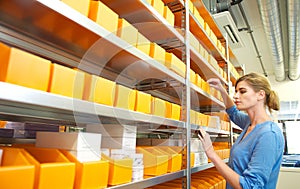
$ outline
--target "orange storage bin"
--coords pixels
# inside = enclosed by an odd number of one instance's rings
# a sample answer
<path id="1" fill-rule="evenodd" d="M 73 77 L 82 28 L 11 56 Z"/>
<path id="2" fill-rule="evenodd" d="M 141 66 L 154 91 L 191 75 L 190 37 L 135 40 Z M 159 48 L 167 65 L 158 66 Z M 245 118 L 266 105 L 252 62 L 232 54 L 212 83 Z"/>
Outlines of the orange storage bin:
<path id="1" fill-rule="evenodd" d="M 180 120 L 181 113 L 181 109 L 180 105 L 172 103 L 171 106 L 172 104 L 172 114 L 171 118 L 175 120 Z"/>
<path id="2" fill-rule="evenodd" d="M 154 115 L 162 117 L 165 117 L 166 113 L 166 101 L 163 100 L 159 98 L 153 97 L 151 99 L 152 103 L 151 101 L 151 114 Z"/>
<path id="3" fill-rule="evenodd" d="M 123 18 L 119 18 L 118 21 L 118 25 L 117 36 L 119 37 L 130 44 L 136 47 L 136 46 L 138 42 L 138 30 L 125 19 Z"/>
<path id="4" fill-rule="evenodd" d="M 114 106 L 116 82 L 114 82 L 98 76 L 87 74 L 85 74 L 85 87 L 83 95 L 83 99 L 86 100 L 93 102 L 110 106 Z"/>
<path id="5" fill-rule="evenodd" d="M 146 55 L 150 56 L 150 46 L 151 42 L 143 35 L 144 34 L 138 33 L 137 40 L 136 48 L 140 50 L 146 54 Z"/>
<path id="6" fill-rule="evenodd" d="M 81 1 L 75 0 L 60 0 L 63 2 L 74 9 L 79 12 L 85 16 L 88 16 L 89 6 L 89 1 L 91 0 L 79 0 Z"/>
<path id="7" fill-rule="evenodd" d="M 109 31 L 113 33 L 115 33 L 117 32 L 118 24 L 118 19 L 119 17 L 117 13 L 116 13 L 100 1 L 91 0 L 90 3 L 90 8 L 88 17 L 95 22 Z"/>
<path id="8" fill-rule="evenodd" d="M 109 170 L 108 185 L 116 185 L 123 184 L 131 182 L 132 176 L 132 172 L 133 160 L 129 158 L 121 159 L 112 159 L 109 157 L 103 154 L 102 155 L 102 159 L 110 161 L 109 162 Z"/>
<path id="9" fill-rule="evenodd" d="M 165 108 L 166 106 L 165 114 L 165 118 L 172 118 L 172 106 L 171 102 L 165 101 Z"/>
<path id="10" fill-rule="evenodd" d="M 186 69 L 186 65 L 181 61 L 183 60 L 181 60 L 172 53 L 166 52 L 165 55 L 165 66 L 176 73 L 183 77 L 185 77 Z"/>
<path id="11" fill-rule="evenodd" d="M 164 49 L 160 46 L 158 44 L 154 43 L 151 42 L 150 45 L 150 49 L 149 56 L 151 57 L 162 64 L 165 64 L 165 53 L 166 53 L 165 49 Z"/>
<path id="12" fill-rule="evenodd" d="M 136 90 L 120 85 L 117 84 L 116 87 L 116 92 L 114 105 L 115 107 L 122 108 L 130 110 L 134 110 L 136 101 Z"/>
<path id="13" fill-rule="evenodd" d="M 105 160 L 99 161 L 83 162 L 79 162 L 72 154 L 65 150 L 61 150 L 61 151 L 70 161 L 75 163 L 76 165 L 76 172 L 74 185 L 74 189 L 95 189 L 106 188 L 108 183 L 109 166 L 109 162 Z"/>
<path id="14" fill-rule="evenodd" d="M 74 98 L 81 99 L 83 98 L 84 84 L 84 73 L 80 71 L 76 70 L 57 64 L 53 63 L 51 67 L 51 78 L 49 88 L 48 87 L 48 92 Z"/>
<path id="15" fill-rule="evenodd" d="M 50 67 L 51 63 L 50 61 L 37 56 L 15 48 L 11 48 L 7 46 L 0 42 L 0 56 L 1 60 L 0 65 L 1 66 L 0 73 L 0 81 L 2 81 L 35 89 L 46 91 L 48 87 L 50 74 Z"/>
<path id="16" fill-rule="evenodd" d="M 166 155 L 155 153 L 155 148 L 153 147 L 137 147 L 136 150 L 137 153 L 141 153 L 143 154 L 144 170 L 144 175 L 156 176 L 159 175 L 166 174 L 168 170 L 168 155 Z"/>
<path id="17" fill-rule="evenodd" d="M 147 93 L 141 91 L 137 91 L 136 94 L 136 100 L 135 107 L 135 111 L 144 113 L 149 114 L 151 113 L 151 101 L 152 97 L 151 94 L 147 94 Z"/>
<path id="18" fill-rule="evenodd" d="M 25 150 L 32 156 L 27 156 L 31 163 L 35 164 L 35 182 L 34 189 L 52 189 L 56 188 L 67 189 L 73 189 L 74 182 L 75 176 L 75 163 L 71 162 L 57 149 L 43 148 L 29 147 L 25 147 Z"/>
<path id="19" fill-rule="evenodd" d="M 159 150 L 161 154 L 168 155 L 168 172 L 175 172 L 181 170 L 182 162 L 182 154 L 177 153 L 169 147 L 167 146 L 156 146 L 157 150 Z"/>
<path id="20" fill-rule="evenodd" d="M 0 188 L 7 189 L 32 189 L 34 185 L 35 172 L 35 168 L 33 164 L 27 159 L 25 154 L 27 153 L 25 150 L 17 148 L 3 147 L 1 148 L 3 151 L 1 166 L 0 169 Z"/>

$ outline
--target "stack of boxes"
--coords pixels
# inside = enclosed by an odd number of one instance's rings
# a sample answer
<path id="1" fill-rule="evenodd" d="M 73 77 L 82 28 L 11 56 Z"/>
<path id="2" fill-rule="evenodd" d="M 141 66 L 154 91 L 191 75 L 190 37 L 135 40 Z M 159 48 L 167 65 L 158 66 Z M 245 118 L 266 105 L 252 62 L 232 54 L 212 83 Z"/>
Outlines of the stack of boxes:
<path id="1" fill-rule="evenodd" d="M 132 174 L 131 181 L 135 181 L 142 180 L 144 174 L 143 169 L 144 171 L 143 160 L 143 154 L 136 153 L 136 140 L 137 128 L 136 126 L 122 125 L 111 125 L 89 124 L 86 128 L 87 133 L 88 132 L 101 133 L 102 137 L 102 141 L 101 146 L 102 149 L 108 151 L 109 148 L 109 153 L 105 153 L 108 157 L 114 160 L 132 159 L 132 166 L 129 168 L 132 169 Z"/>
<path id="2" fill-rule="evenodd" d="M 200 166 L 200 165 L 208 163 L 208 157 L 207 157 L 203 148 L 201 142 L 198 138 L 192 138 L 191 141 L 191 152 L 195 154 L 194 161 L 194 166 Z"/>
<path id="3" fill-rule="evenodd" d="M 62 149 L 66 150 L 70 153 L 75 157 L 76 157 L 78 161 L 82 162 L 97 161 L 101 161 L 101 155 L 100 151 L 101 145 L 101 134 L 96 133 L 76 132 L 72 132 L 68 133 L 64 132 L 37 132 L 36 139 L 36 147 L 47 148 L 51 148 Z"/>

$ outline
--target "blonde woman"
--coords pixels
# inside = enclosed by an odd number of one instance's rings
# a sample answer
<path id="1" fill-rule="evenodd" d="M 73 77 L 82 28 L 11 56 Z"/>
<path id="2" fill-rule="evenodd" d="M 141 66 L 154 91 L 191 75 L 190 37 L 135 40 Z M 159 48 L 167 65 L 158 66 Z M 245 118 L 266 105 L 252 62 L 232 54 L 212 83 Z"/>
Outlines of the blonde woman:
<path id="1" fill-rule="evenodd" d="M 210 137 L 204 130 L 200 130 L 201 135 L 199 136 L 207 155 L 220 173 L 227 180 L 227 189 L 251 189 L 275 189 L 281 164 L 284 148 L 284 138 L 281 130 L 268 114 L 267 109 L 271 112 L 273 110 L 279 110 L 279 100 L 277 94 L 273 91 L 267 78 L 262 75 L 255 73 L 250 73 L 239 78 L 235 85 L 235 93 L 232 101 L 219 79 L 212 78 L 207 81 L 210 86 L 220 91 L 226 107 L 226 111 L 233 122 L 244 130 L 235 142 L 231 149 L 228 165 L 223 162 L 214 151 Z"/>

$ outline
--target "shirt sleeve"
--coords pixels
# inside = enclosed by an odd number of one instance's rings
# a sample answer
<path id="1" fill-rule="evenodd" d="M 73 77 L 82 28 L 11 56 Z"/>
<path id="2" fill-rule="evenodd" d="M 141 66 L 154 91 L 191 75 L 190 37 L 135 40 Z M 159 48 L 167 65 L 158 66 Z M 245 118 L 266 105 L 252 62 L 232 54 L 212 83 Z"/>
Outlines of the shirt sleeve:
<path id="1" fill-rule="evenodd" d="M 281 150 L 278 146 L 278 141 L 277 136 L 275 132 L 270 131 L 263 134 L 260 137 L 254 148 L 254 152 L 253 153 L 247 169 L 244 171 L 239 180 L 242 188 L 247 189 L 259 189 L 264 188 L 264 186 L 268 181 L 273 169 L 274 165 L 278 160 Z"/>
<path id="2" fill-rule="evenodd" d="M 249 116 L 245 113 L 238 110 L 236 106 L 235 105 L 227 109 L 226 110 L 226 111 L 230 118 L 230 120 L 243 129 L 250 124 L 250 120 Z"/>

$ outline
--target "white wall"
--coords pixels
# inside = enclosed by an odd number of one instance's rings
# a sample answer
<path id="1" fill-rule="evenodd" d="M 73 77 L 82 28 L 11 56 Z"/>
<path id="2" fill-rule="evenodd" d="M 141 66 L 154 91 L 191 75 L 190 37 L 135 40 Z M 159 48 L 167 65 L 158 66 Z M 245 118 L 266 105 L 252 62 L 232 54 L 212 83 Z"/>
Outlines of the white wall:
<path id="1" fill-rule="evenodd" d="M 300 91 L 299 93 L 300 85 L 300 79 L 296 80 L 297 81 L 292 81 L 288 79 L 284 80 L 286 81 L 278 82 L 276 81 L 274 76 L 268 76 L 269 81 L 270 80 L 273 90 L 277 92 L 281 101 L 287 101 L 300 100 Z"/>

